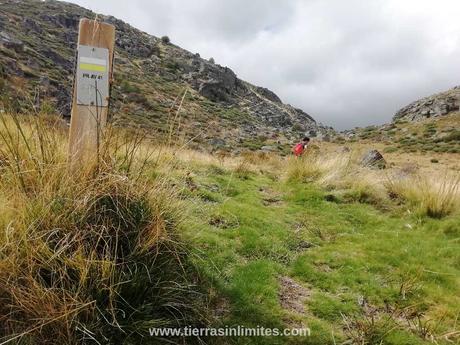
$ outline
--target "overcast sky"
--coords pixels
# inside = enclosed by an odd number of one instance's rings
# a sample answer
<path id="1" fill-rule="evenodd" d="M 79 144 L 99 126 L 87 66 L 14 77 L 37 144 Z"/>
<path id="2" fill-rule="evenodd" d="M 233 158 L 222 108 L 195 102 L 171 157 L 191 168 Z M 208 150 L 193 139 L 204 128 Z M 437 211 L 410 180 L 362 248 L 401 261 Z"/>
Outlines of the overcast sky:
<path id="1" fill-rule="evenodd" d="M 398 109 L 414 100 L 460 84 L 460 0 L 192 0 L 71 0 L 76 3 L 100 13 L 113 15 L 140 29 L 156 36 L 168 35 L 172 42 L 206 58 L 213 57 L 217 63 L 231 67 L 240 78 L 275 91 L 284 101 L 304 110 L 320 122 L 341 129 L 388 122 Z"/>

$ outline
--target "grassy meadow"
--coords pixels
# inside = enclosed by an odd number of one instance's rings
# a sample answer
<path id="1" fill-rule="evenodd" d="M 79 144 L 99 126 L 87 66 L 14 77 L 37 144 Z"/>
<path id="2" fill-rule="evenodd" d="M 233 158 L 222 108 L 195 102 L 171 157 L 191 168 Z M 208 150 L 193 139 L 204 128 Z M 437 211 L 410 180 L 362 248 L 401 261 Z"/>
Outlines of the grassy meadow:
<path id="1" fill-rule="evenodd" d="M 53 116 L 0 116 L 0 344 L 154 344 L 167 343 L 190 344 L 451 344 L 460 342 L 460 176 L 454 165 L 417 164 L 417 155 L 388 152 L 389 169 L 379 170 L 362 167 L 358 163 L 366 145 L 357 143 L 348 152 L 336 144 L 319 142 L 300 159 L 259 152 L 244 152 L 237 156 L 204 153 L 170 145 L 148 142 L 142 133 L 113 128 L 106 130 L 97 166 L 81 164 L 76 170 L 67 165 L 67 126 Z M 311 328 L 310 337 L 250 337 L 165 339 L 149 337 L 149 327 L 187 327 L 234 327 Z"/>

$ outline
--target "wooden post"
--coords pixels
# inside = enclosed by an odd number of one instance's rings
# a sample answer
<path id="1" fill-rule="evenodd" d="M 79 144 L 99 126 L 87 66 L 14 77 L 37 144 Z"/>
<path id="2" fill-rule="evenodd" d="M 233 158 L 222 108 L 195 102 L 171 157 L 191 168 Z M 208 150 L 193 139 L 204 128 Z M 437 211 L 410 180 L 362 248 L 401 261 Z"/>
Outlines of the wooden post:
<path id="1" fill-rule="evenodd" d="M 72 167 L 77 168 L 81 162 L 94 162 L 97 157 L 103 127 L 106 126 L 109 101 L 109 86 L 112 80 L 114 43 L 115 39 L 115 29 L 113 25 L 84 18 L 80 20 L 78 42 L 77 65 L 74 82 L 69 141 L 69 159 Z"/>

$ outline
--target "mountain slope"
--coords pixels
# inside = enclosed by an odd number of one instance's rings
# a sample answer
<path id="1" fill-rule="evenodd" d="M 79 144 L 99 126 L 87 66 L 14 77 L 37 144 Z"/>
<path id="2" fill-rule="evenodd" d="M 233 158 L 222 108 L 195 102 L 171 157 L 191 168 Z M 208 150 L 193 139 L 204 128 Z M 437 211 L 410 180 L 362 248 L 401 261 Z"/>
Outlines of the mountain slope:
<path id="1" fill-rule="evenodd" d="M 383 150 L 387 153 L 398 152 L 450 154 L 460 154 L 460 87 L 455 87 L 449 90 L 420 99 L 402 108 L 394 115 L 392 123 L 385 124 L 380 126 L 371 126 L 343 131 L 340 136 L 335 137 L 334 141 L 343 142 L 380 143 L 384 145 Z"/>
<path id="2" fill-rule="evenodd" d="M 411 103 L 398 111 L 393 117 L 393 121 L 403 120 L 416 121 L 428 118 L 443 116 L 460 110 L 460 87 L 454 87 L 452 89 L 426 97 Z"/>
<path id="3" fill-rule="evenodd" d="M 54 110 L 67 117 L 70 112 L 71 90 L 78 25 L 81 17 L 94 18 L 111 23 L 116 26 L 116 50 L 111 112 L 114 121 L 121 125 L 139 126 L 148 130 L 153 135 L 169 132 L 168 118 L 173 117 L 178 108 L 181 97 L 186 94 L 181 106 L 181 122 L 174 125 L 183 141 L 193 138 L 196 146 L 207 145 L 224 148 L 244 147 L 254 149 L 267 145 L 281 149 L 302 135 L 326 134 L 330 129 L 317 124 L 313 118 L 303 111 L 282 103 L 278 96 L 268 89 L 255 86 L 238 78 L 232 70 L 214 63 L 172 44 L 165 38 L 161 39 L 147 34 L 111 16 L 101 16 L 76 5 L 57 1 L 17 0 L 0 0 L 0 89 L 2 93 L 0 104 L 3 108 L 23 111 L 28 108 Z"/>

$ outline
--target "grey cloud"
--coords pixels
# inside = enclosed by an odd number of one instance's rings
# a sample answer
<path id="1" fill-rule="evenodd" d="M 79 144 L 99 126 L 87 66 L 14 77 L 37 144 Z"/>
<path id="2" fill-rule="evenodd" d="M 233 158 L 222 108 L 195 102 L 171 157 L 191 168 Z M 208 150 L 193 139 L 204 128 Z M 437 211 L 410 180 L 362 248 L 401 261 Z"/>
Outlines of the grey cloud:
<path id="1" fill-rule="evenodd" d="M 128 2 L 109 0 L 73 0 L 98 12 L 114 15 L 141 29 L 157 36 L 168 34 L 173 42 L 193 52 L 198 52 L 205 57 L 214 57 L 218 63 L 229 66 L 242 78 L 258 85 L 269 87 L 285 101 L 308 112 L 317 120 L 340 129 L 390 121 L 395 111 L 410 102 L 423 96 L 447 89 L 459 83 L 460 66 L 457 62 L 460 51 L 460 3 L 456 0 L 348 0 L 236 0 L 232 1 L 218 0 L 132 0 Z"/>
<path id="2" fill-rule="evenodd" d="M 203 1 L 175 2 L 175 13 L 179 13 L 177 22 L 187 23 L 188 29 L 197 34 L 197 38 L 208 39 L 223 39 L 238 42 L 252 40 L 252 37 L 263 31 L 275 32 L 281 30 L 289 24 L 289 20 L 293 14 L 294 9 L 293 2 L 283 1 L 249 0 L 220 1 L 210 0 L 201 0 Z"/>

